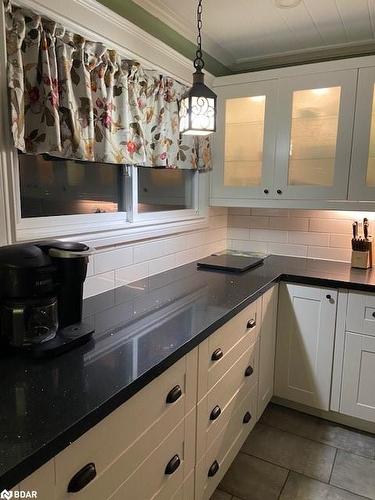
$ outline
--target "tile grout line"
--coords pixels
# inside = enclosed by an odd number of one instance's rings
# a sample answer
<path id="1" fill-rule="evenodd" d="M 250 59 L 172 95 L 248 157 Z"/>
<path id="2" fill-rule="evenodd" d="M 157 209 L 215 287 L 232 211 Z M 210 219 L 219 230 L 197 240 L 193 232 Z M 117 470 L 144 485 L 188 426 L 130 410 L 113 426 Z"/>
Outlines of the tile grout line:
<path id="1" fill-rule="evenodd" d="M 336 460 L 338 453 L 338 448 L 336 448 L 335 456 L 333 461 L 331 470 L 330 475 L 328 480 L 328 484 L 331 484 L 331 480 L 333 472 L 335 466 Z"/>
<path id="2" fill-rule="evenodd" d="M 283 485 L 282 486 L 282 487 L 278 496 L 278 500 L 280 500 L 282 494 L 285 488 L 286 484 L 287 483 L 291 473 L 291 470 L 288 470 L 288 473 L 285 480 Z"/>
<path id="3" fill-rule="evenodd" d="M 301 435 L 291 431 L 284 430 L 274 425 L 273 425 L 259 421 L 260 424 L 280 431 L 281 432 L 287 433 L 316 443 L 334 448 L 339 449 L 347 453 L 357 456 L 371 460 L 375 460 L 374 458 L 367 455 L 362 455 L 353 451 L 339 446 L 326 443 L 327 442 L 318 441 L 312 438 Z M 355 428 L 354 431 L 355 433 Z"/>

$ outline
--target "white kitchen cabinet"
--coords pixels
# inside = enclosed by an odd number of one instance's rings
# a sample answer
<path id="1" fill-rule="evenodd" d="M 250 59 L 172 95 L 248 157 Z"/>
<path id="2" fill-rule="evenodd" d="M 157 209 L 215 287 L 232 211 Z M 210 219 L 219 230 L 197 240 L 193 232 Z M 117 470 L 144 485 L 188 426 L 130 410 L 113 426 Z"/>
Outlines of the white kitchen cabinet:
<path id="1" fill-rule="evenodd" d="M 308 75 L 280 79 L 278 84 L 279 92 L 279 102 L 277 118 L 277 143 L 275 169 L 275 184 L 276 194 L 287 199 L 346 199 L 349 174 L 357 74 L 357 70 L 344 70 L 324 74 Z"/>
<path id="2" fill-rule="evenodd" d="M 217 132 L 213 138 L 214 144 L 214 151 L 215 171 L 213 176 L 212 193 L 213 197 L 221 199 L 242 198 L 267 198 L 273 191 L 274 163 L 276 132 L 275 116 L 277 111 L 277 95 L 276 80 L 271 80 L 241 85 L 236 85 L 217 89 L 218 99 L 217 124 Z"/>
<path id="3" fill-rule="evenodd" d="M 274 374 L 275 358 L 276 336 L 277 313 L 278 299 L 278 285 L 275 285 L 262 296 L 262 317 L 260 335 L 259 371 L 258 406 L 258 418 L 260 417 L 273 395 L 274 389 Z"/>
<path id="4" fill-rule="evenodd" d="M 336 61 L 216 78 L 214 86 L 218 96 L 218 126 L 213 142 L 213 156 L 215 168 L 212 174 L 211 204 L 220 206 L 290 208 L 344 209 L 371 210 L 375 201 L 375 114 L 373 110 L 375 75 L 375 58 L 360 58 L 349 61 Z"/>
<path id="5" fill-rule="evenodd" d="M 279 291 L 275 383 L 275 393 L 278 397 L 324 410 L 329 410 L 334 342 L 337 299 L 337 291 L 332 289 L 293 284 L 281 283 Z"/>
<path id="6" fill-rule="evenodd" d="M 375 200 L 375 95 L 374 91 L 375 83 L 375 67 L 359 69 L 359 71 L 354 133 L 353 136 L 352 165 L 350 174 L 349 195 L 349 200 L 358 200 L 362 201 L 371 200 Z"/>
<path id="7" fill-rule="evenodd" d="M 375 422 L 375 394 L 374 387 L 375 365 L 375 336 L 370 336 L 348 332 L 346 333 L 342 383 L 341 402 L 340 411 L 345 414 L 363 419 L 368 421 Z"/>

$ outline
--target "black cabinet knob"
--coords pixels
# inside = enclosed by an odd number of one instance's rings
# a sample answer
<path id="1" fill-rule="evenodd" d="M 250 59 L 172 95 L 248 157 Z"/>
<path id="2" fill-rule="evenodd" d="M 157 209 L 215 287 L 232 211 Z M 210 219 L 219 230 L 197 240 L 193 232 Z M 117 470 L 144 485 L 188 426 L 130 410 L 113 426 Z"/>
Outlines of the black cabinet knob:
<path id="1" fill-rule="evenodd" d="M 245 424 L 249 423 L 252 417 L 251 416 L 250 412 L 246 412 L 243 418 L 243 423 Z"/>
<path id="2" fill-rule="evenodd" d="M 165 473 L 166 475 L 170 475 L 174 473 L 179 467 L 181 463 L 181 461 L 178 455 L 176 454 L 168 463 L 165 469 Z"/>
<path id="3" fill-rule="evenodd" d="M 96 469 L 94 463 L 89 463 L 76 473 L 70 481 L 68 485 L 68 490 L 67 488 L 68 493 L 75 493 L 81 490 L 91 482 L 96 476 Z"/>
<path id="4" fill-rule="evenodd" d="M 208 477 L 213 477 L 218 471 L 220 467 L 218 461 L 217 463 L 216 459 L 210 467 L 208 473 Z"/>
<path id="5" fill-rule="evenodd" d="M 326 295 L 327 300 L 330 300 L 328 301 L 332 300 L 332 296 L 329 294 Z"/>
<path id="6" fill-rule="evenodd" d="M 269 194 L 269 189 L 265 188 L 267 189 L 264 189 L 264 194 Z"/>
<path id="7" fill-rule="evenodd" d="M 217 361 L 223 357 L 223 351 L 219 348 L 213 352 L 211 357 L 212 361 Z"/>
<path id="8" fill-rule="evenodd" d="M 166 398 L 166 402 L 167 404 L 171 404 L 177 401 L 182 395 L 182 390 L 180 386 L 178 385 L 176 385 L 168 394 Z"/>
<path id="9" fill-rule="evenodd" d="M 251 329 L 255 327 L 256 325 L 256 321 L 253 317 L 253 319 L 250 319 L 247 323 L 247 329 Z"/>
<path id="10" fill-rule="evenodd" d="M 248 377 L 252 375 L 253 373 L 253 368 L 250 364 L 246 369 L 244 374 L 246 378 L 247 377 Z"/>
<path id="11" fill-rule="evenodd" d="M 217 404 L 212 410 L 210 416 L 210 420 L 213 421 L 217 419 L 220 415 L 221 413 L 221 409 Z"/>
<path id="12" fill-rule="evenodd" d="M 375 319 L 375 312 L 373 312 L 372 315 Z"/>
<path id="13" fill-rule="evenodd" d="M 281 195 L 282 194 L 282 190 L 281 189 L 277 189 L 277 194 Z"/>

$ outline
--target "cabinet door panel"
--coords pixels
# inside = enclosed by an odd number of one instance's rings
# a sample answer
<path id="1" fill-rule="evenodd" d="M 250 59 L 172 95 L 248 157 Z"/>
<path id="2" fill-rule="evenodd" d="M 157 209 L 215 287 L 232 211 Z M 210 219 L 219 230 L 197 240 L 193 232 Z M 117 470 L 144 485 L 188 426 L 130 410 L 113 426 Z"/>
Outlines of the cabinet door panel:
<path id="1" fill-rule="evenodd" d="M 276 110 L 276 80 L 255 83 L 217 88 L 218 98 L 217 131 L 213 139 L 214 145 L 214 152 L 215 172 L 212 178 L 212 187 L 213 197 L 225 199 L 233 198 L 263 198 L 267 197 L 263 190 L 271 192 L 273 183 L 275 136 L 276 124 L 274 118 Z"/>
<path id="2" fill-rule="evenodd" d="M 350 178 L 349 191 L 349 200 L 371 201 L 375 200 L 375 91 L 375 68 L 365 68 L 359 70 L 357 98 L 355 120 Z"/>
<path id="3" fill-rule="evenodd" d="M 279 97 L 278 130 L 275 175 L 275 187 L 281 197 L 287 199 L 313 198 L 336 199 L 346 199 L 349 173 L 356 84 L 356 70 L 333 72 L 328 74 L 302 76 L 280 80 Z"/>
<path id="4" fill-rule="evenodd" d="M 264 294 L 262 298 L 262 320 L 260 338 L 259 371 L 258 409 L 258 418 L 260 417 L 273 395 L 274 385 L 274 369 L 275 355 L 276 333 L 277 312 L 278 298 L 278 284 Z"/>
<path id="5" fill-rule="evenodd" d="M 277 396 L 317 408 L 328 410 L 330 394 L 337 298 L 337 294 L 335 290 L 289 284 L 281 284 L 279 298 L 275 384 L 275 392 Z"/>
<path id="6" fill-rule="evenodd" d="M 375 366 L 375 337 L 346 332 L 346 336 L 342 388 L 342 396 L 340 409 L 343 413 L 370 421 L 375 422 L 375 393 L 374 388 Z"/>

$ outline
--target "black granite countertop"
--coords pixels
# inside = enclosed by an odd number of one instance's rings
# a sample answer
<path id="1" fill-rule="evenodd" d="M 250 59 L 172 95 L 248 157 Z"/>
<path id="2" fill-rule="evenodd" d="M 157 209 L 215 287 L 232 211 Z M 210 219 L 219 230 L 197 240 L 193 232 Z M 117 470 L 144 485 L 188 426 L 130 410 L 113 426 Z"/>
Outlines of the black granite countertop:
<path id="1" fill-rule="evenodd" d="M 224 323 L 253 301 L 280 279 L 315 285 L 346 288 L 375 292 L 375 271 L 352 270 L 348 264 L 298 258 L 269 256 L 261 266 L 239 275 L 220 272 L 197 270 L 195 262 L 85 300 L 84 315 L 95 327 L 94 341 L 53 359 L 39 361 L 4 355 L 0 358 L 1 401 L 0 416 L 0 492 L 4 487 L 10 488 L 50 459 L 133 395 L 202 341 Z"/>

